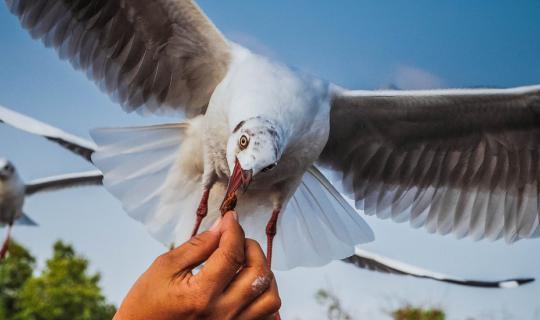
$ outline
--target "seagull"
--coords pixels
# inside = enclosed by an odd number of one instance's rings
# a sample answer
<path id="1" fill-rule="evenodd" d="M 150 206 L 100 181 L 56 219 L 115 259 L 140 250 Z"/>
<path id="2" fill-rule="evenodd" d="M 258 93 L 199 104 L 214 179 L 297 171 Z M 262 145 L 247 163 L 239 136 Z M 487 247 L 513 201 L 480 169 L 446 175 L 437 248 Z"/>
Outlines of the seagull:
<path id="1" fill-rule="evenodd" d="M 28 216 L 23 211 L 23 205 L 26 197 L 42 192 L 46 192 L 55 190 L 87 185 L 100 185 L 102 182 L 102 173 L 96 170 L 59 175 L 45 178 L 37 179 L 25 184 L 20 177 L 15 167 L 11 162 L 4 158 L 0 158 L 0 226 L 7 226 L 6 237 L 0 249 L 0 262 L 7 252 L 11 235 L 11 229 L 14 224 L 17 225 L 36 226 L 37 224 Z"/>
<path id="2" fill-rule="evenodd" d="M 0 157 L 0 226 L 7 225 L 6 237 L 0 250 L 0 261 L 4 257 L 7 251 L 11 235 L 11 229 L 13 225 L 24 225 L 33 226 L 37 225 L 33 220 L 23 213 L 23 206 L 25 198 L 36 193 L 87 185 L 101 185 L 103 178 L 100 170 L 94 170 L 58 175 L 34 180 L 26 184 L 21 179 L 14 165 L 6 159 Z M 92 154 L 96 147 L 94 143 L 63 131 L 59 129 L 14 111 L 0 105 L 0 123 L 8 124 L 13 127 L 35 135 L 38 135 L 58 144 L 77 155 L 89 161 Z"/>
<path id="3" fill-rule="evenodd" d="M 379 218 L 410 223 L 414 228 L 425 227 L 429 232 L 481 239 L 505 239 L 508 243 L 540 236 L 538 202 L 539 163 L 540 85 L 503 89 L 457 89 L 405 91 L 387 90 L 348 90 L 252 52 L 225 38 L 193 1 L 163 0 L 150 1 L 134 0 L 114 1 L 6 0 L 7 5 L 33 37 L 56 49 L 60 56 L 82 71 L 128 112 L 171 114 L 181 120 L 169 124 L 130 128 L 111 128 L 92 131 L 92 136 L 99 147 L 91 156 L 93 163 L 104 173 L 104 186 L 122 202 L 124 208 L 131 216 L 145 224 L 150 233 L 165 244 L 183 242 L 218 219 L 225 201 L 237 197 L 237 211 L 247 236 L 257 239 L 266 248 L 268 260 L 277 269 L 320 265 L 353 255 L 355 246 L 374 240 L 373 232 L 354 208 Z M 326 170 L 336 178 L 331 182 L 319 169 Z"/>
<path id="4" fill-rule="evenodd" d="M 352 264 L 359 268 L 387 274 L 409 276 L 465 286 L 487 288 L 512 288 L 533 282 L 535 278 L 522 278 L 494 281 L 467 280 L 453 277 L 420 268 L 358 248 L 352 256 L 342 259 L 344 263 Z M 20 130 L 36 135 L 44 137 L 49 140 L 58 143 L 65 148 L 90 161 L 92 155 L 95 151 L 92 142 L 73 135 L 10 109 L 0 106 L 0 121 Z M 29 184 L 27 188 L 27 196 L 49 185 L 55 185 L 57 181 L 68 178 L 75 182 L 77 178 L 92 180 L 87 182 L 97 185 L 102 183 L 102 175 L 97 172 L 74 174 L 36 180 Z M 34 224 L 27 216 L 24 215 L 15 222 L 19 224 Z"/>
<path id="5" fill-rule="evenodd" d="M 517 278 L 494 281 L 466 280 L 435 272 L 407 264 L 357 247 L 354 255 L 344 259 L 342 261 L 353 265 L 359 268 L 382 273 L 405 276 L 409 276 L 422 279 L 426 279 L 440 282 L 469 287 L 492 289 L 510 289 L 525 285 L 534 282 L 535 278 Z"/>

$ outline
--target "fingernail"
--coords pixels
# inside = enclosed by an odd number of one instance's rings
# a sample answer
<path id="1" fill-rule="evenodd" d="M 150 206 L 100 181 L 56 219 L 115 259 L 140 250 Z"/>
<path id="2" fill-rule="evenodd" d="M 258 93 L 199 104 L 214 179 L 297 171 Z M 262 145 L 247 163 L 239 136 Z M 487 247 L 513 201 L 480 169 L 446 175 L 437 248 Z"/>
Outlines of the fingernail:
<path id="1" fill-rule="evenodd" d="M 217 231 L 219 229 L 220 221 L 221 223 L 221 219 L 219 216 L 215 221 L 213 225 L 211 226 L 209 230 L 212 231 Z"/>

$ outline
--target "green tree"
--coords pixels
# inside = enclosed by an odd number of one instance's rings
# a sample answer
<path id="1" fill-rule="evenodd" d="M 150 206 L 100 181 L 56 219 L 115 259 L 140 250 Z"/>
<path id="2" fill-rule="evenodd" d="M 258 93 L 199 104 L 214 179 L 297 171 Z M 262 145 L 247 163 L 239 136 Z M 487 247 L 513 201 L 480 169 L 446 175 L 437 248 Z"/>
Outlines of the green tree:
<path id="1" fill-rule="evenodd" d="M 392 313 L 394 320 L 445 320 L 445 315 L 443 311 L 438 309 L 422 309 L 410 306 L 405 307 L 397 310 Z"/>
<path id="2" fill-rule="evenodd" d="M 33 276 L 34 258 L 22 247 L 17 245 L 11 246 L 8 258 L 0 266 L 0 315 L 0 319 L 15 320 L 111 320 L 115 312 L 115 307 L 107 303 L 99 286 L 100 274 L 89 274 L 87 270 L 89 264 L 88 260 L 78 255 L 72 247 L 58 240 L 53 246 L 53 255 L 46 263 L 46 267 L 39 276 Z"/>
<path id="3" fill-rule="evenodd" d="M 0 264 L 0 319 L 9 319 L 9 315 L 15 315 L 18 311 L 16 304 L 18 294 L 21 288 L 28 279 L 32 277 L 33 271 L 35 264 L 35 258 L 26 249 L 16 242 L 12 241 L 9 249 L 9 253 L 5 259 Z"/>
<path id="4" fill-rule="evenodd" d="M 315 295 L 316 301 L 322 306 L 326 308 L 327 316 L 327 320 L 351 320 L 355 319 L 351 314 L 344 310 L 339 297 L 328 290 L 320 289 Z M 436 309 L 423 309 L 410 306 L 407 306 L 388 313 L 395 320 L 445 320 L 445 314 L 442 310 Z"/>

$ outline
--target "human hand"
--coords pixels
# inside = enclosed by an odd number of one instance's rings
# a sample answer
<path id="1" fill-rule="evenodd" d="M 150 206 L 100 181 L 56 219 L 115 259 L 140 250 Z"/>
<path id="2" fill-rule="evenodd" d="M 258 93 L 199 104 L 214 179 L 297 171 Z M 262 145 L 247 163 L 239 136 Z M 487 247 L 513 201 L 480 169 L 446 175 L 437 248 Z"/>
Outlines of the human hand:
<path id="1" fill-rule="evenodd" d="M 258 243 L 250 239 L 245 239 L 244 233 L 237 221 L 236 213 L 228 212 L 210 230 L 194 237 L 179 247 L 158 257 L 149 268 L 137 281 L 126 296 L 113 320 L 150 320 L 195 319 L 273 319 L 273 315 L 279 310 L 281 304 L 275 280 L 271 271 L 267 266 L 266 258 Z M 192 269 L 207 261 L 197 274 L 193 274 Z"/>

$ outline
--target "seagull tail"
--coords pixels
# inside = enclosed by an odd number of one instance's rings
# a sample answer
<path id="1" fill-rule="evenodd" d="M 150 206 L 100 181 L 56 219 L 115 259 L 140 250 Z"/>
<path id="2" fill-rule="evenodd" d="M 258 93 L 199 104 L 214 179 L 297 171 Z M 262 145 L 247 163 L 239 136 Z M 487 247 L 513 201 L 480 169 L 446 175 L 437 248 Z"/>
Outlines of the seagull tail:
<path id="1" fill-rule="evenodd" d="M 278 223 L 278 232 L 274 241 L 274 251 L 273 266 L 277 269 L 289 269 L 298 265 L 307 266 L 318 266 L 328 263 L 333 260 L 342 259 L 353 254 L 355 245 L 369 242 L 375 240 L 372 230 L 363 219 L 340 194 L 317 168 L 312 166 L 304 175 L 299 186 L 288 203 Z"/>
<path id="2" fill-rule="evenodd" d="M 195 218 L 196 205 L 202 193 L 201 183 L 202 165 L 201 135 L 202 117 L 196 117 L 185 123 L 137 127 L 97 129 L 92 131 L 91 135 L 98 147 L 91 159 L 103 174 L 103 184 L 114 196 L 120 200 L 125 211 L 133 218 L 144 224 L 151 235 L 166 245 L 176 244 L 187 239 Z"/>
<path id="3" fill-rule="evenodd" d="M 15 222 L 14 224 L 18 226 L 38 226 L 38 224 L 26 214 L 22 214 Z"/>

